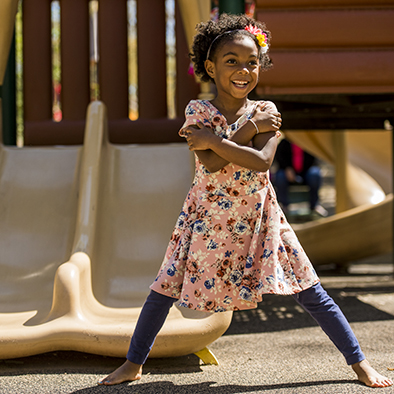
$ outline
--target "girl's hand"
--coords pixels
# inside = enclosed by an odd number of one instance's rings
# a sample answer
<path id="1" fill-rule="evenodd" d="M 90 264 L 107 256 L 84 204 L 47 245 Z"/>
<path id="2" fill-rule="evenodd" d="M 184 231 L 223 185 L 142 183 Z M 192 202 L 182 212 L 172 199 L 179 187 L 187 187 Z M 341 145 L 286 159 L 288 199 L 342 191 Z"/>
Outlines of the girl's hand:
<path id="1" fill-rule="evenodd" d="M 252 119 L 255 122 L 259 129 L 259 133 L 274 131 L 279 131 L 281 126 L 282 122 L 281 114 L 275 109 L 272 108 L 265 102 L 258 105 L 255 110 Z"/>
<path id="2" fill-rule="evenodd" d="M 214 134 L 212 129 L 207 127 L 202 124 L 202 122 L 198 122 L 196 125 L 190 126 L 184 129 L 184 134 L 186 138 L 188 146 L 190 151 L 205 150 L 210 149 L 211 143 L 214 138 L 219 138 Z"/>

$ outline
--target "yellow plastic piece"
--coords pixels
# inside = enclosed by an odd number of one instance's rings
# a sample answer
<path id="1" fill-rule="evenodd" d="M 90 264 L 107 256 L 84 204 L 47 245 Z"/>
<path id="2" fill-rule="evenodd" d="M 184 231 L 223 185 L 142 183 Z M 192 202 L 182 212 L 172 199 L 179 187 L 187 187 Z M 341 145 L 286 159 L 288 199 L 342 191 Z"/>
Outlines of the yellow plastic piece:
<path id="1" fill-rule="evenodd" d="M 205 365 L 219 365 L 219 363 L 217 359 L 210 349 L 209 350 L 206 346 L 205 348 L 199 351 L 194 353 L 196 356 L 200 358 Z"/>

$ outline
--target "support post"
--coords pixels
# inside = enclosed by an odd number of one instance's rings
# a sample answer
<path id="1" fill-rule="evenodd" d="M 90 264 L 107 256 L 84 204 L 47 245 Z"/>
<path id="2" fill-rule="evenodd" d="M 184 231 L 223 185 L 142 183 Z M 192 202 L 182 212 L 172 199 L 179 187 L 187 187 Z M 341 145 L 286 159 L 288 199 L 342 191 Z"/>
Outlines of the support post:
<path id="1" fill-rule="evenodd" d="M 347 153 L 345 131 L 337 131 L 333 133 L 333 143 L 335 155 L 335 174 L 336 196 L 336 213 L 345 212 L 349 207 L 347 188 Z"/>
<path id="2" fill-rule="evenodd" d="M 392 136 L 391 134 L 392 140 L 392 192 L 394 192 L 394 125 L 392 128 Z M 393 251 L 392 250 L 393 258 L 393 278 L 394 276 L 394 206 L 392 209 L 391 215 L 392 221 L 393 237 L 392 241 Z M 393 121 L 392 125 L 394 123 Z"/>
<path id="3" fill-rule="evenodd" d="M 0 90 L 2 106 L 2 131 L 3 129 L 2 142 L 6 145 L 16 145 L 16 77 L 15 40 L 15 34 L 12 41 L 3 85 Z"/>

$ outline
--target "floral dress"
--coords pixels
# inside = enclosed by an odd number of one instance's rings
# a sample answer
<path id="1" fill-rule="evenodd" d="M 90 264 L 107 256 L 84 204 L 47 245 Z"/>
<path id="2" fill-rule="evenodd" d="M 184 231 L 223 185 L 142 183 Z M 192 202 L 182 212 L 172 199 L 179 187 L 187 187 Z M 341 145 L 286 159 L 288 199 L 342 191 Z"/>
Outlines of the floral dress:
<path id="1" fill-rule="evenodd" d="M 230 163 L 215 173 L 209 173 L 195 154 L 196 167 L 194 180 L 186 198 L 172 234 L 163 262 L 157 277 L 151 286 L 152 290 L 167 296 L 179 299 L 181 306 L 198 310 L 215 312 L 256 308 L 263 295 L 269 293 L 287 295 L 299 292 L 319 282 L 317 275 L 277 202 L 275 192 L 269 178 L 268 172 L 258 172 Z M 193 100 L 187 106 L 185 127 L 200 121 L 205 125 L 212 128 L 216 134 L 224 138 L 229 138 L 252 116 L 253 108 L 243 115 L 233 124 L 229 126 L 224 116 L 208 101 Z"/>

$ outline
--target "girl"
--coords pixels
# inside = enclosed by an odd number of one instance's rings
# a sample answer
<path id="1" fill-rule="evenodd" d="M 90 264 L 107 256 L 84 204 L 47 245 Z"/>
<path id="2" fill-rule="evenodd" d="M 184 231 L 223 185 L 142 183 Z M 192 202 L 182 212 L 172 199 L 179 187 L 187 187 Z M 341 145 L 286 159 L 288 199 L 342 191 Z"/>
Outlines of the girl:
<path id="1" fill-rule="evenodd" d="M 392 381 L 379 374 L 368 364 L 346 319 L 339 308 L 323 289 L 313 268 L 281 211 L 268 175 L 277 146 L 276 135 L 281 125 L 281 117 L 272 102 L 252 102 L 247 96 L 257 84 L 260 71 L 272 66 L 267 53 L 270 36 L 264 25 L 246 16 L 222 15 L 218 21 L 198 24 L 191 55 L 197 73 L 204 81 L 213 80 L 218 94 L 212 101 L 191 101 L 186 109 L 186 121 L 180 132 L 196 155 L 196 174 L 171 238 L 162 266 L 141 312 L 124 364 L 99 383 L 106 385 L 141 379 L 142 367 L 174 301 L 179 300 L 182 307 L 215 312 L 255 308 L 265 292 L 292 296 L 313 316 L 344 356 L 362 382 L 369 386 L 382 387 L 392 385 Z"/>

